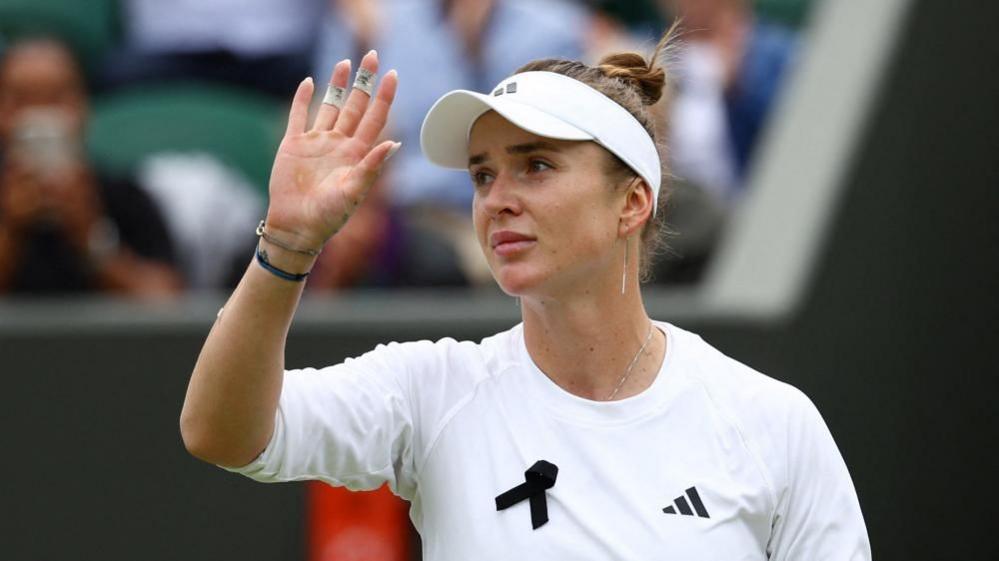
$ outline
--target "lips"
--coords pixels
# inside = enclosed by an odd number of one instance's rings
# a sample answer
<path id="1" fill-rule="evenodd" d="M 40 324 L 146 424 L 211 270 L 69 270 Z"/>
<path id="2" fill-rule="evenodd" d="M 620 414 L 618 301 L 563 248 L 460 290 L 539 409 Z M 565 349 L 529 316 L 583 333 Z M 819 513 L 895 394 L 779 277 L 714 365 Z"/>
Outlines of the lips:
<path id="1" fill-rule="evenodd" d="M 491 248 L 500 256 L 507 256 L 515 254 L 530 248 L 536 242 L 536 238 L 512 231 L 499 231 L 493 233 L 490 237 Z"/>

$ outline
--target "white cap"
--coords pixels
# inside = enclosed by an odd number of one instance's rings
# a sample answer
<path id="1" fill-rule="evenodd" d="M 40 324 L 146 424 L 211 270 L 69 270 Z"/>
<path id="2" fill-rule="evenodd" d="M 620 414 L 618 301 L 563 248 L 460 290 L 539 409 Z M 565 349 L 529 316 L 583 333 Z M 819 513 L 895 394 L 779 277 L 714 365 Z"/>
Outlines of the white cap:
<path id="1" fill-rule="evenodd" d="M 661 178 L 661 164 L 655 144 L 647 131 L 627 110 L 603 94 L 578 80 L 554 72 L 532 71 L 514 75 L 505 79 L 488 95 L 466 90 L 454 90 L 440 97 L 428 113 L 421 128 L 421 147 L 428 160 L 443 167 L 457 169 L 468 169 L 468 145 L 471 129 L 476 120 L 489 110 L 493 110 L 518 127 L 542 137 L 566 140 L 592 140 L 614 154 L 648 183 L 653 192 L 653 216 L 657 207 Z"/>

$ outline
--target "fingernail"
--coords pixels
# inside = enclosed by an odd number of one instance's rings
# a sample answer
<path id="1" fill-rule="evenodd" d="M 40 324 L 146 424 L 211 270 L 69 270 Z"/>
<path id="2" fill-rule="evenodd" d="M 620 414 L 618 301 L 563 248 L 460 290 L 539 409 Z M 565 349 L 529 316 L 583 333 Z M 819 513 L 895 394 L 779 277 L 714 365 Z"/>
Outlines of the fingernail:
<path id="1" fill-rule="evenodd" d="M 382 161 L 386 161 L 389 159 L 398 151 L 402 144 L 401 142 L 395 142 L 394 144 L 389 150 L 384 160 Z"/>
<path id="2" fill-rule="evenodd" d="M 303 84 L 306 83 L 312 83 L 313 80 L 311 76 L 307 76 L 302 82 Z"/>
<path id="3" fill-rule="evenodd" d="M 377 51 L 375 49 L 371 49 L 367 54 L 366 56 L 369 55 L 377 55 Z"/>

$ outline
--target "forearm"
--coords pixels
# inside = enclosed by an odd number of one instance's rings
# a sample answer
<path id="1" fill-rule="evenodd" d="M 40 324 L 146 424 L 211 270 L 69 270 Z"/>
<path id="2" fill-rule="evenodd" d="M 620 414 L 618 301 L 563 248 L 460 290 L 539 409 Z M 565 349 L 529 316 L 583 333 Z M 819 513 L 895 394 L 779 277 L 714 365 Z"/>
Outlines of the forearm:
<path id="1" fill-rule="evenodd" d="M 268 272 L 256 263 L 252 263 L 216 321 L 204 345 L 192 375 L 181 417 L 181 429 L 185 444 L 192 454 L 208 462 L 234 467 L 248 464 L 264 449 L 271 435 L 283 378 L 285 344 L 288 331 L 305 283 L 284 280 Z M 302 272 L 311 269 L 313 258 L 290 254 L 261 241 L 271 263 L 286 271 Z"/>
<path id="2" fill-rule="evenodd" d="M 401 145 L 390 140 L 375 144 L 395 95 L 397 75 L 390 71 L 381 82 L 371 104 L 371 92 L 361 88 L 353 88 L 341 110 L 335 103 L 322 103 L 311 128 L 307 128 L 309 103 L 315 88 L 310 78 L 300 84 L 290 108 L 288 127 L 271 171 L 266 237 L 278 242 L 259 241 L 271 264 L 278 269 L 296 275 L 311 270 L 316 258 L 308 253 L 319 249 L 340 229 L 364 198 L 385 162 Z M 239 467 L 252 461 L 270 441 L 283 380 L 285 340 L 305 283 L 283 279 L 252 262 L 210 333 L 194 369 L 181 416 L 181 431 L 188 450 L 201 459 L 229 467 Z M 338 88 L 346 88 L 350 70 L 349 60 L 339 62 L 330 81 Z M 377 54 L 372 51 L 361 60 L 361 67 L 372 74 L 377 72 Z"/>

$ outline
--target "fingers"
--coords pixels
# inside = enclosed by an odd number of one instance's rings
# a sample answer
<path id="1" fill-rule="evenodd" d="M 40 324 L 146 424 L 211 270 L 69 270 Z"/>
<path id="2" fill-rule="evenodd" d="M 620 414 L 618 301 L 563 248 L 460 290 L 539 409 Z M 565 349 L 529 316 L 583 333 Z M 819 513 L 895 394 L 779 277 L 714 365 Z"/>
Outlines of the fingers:
<path id="1" fill-rule="evenodd" d="M 329 100 L 325 99 L 318 110 L 313 129 L 320 131 L 327 131 L 333 127 L 341 108 L 334 104 L 328 103 Z M 350 75 L 351 63 L 350 59 L 344 59 L 335 65 L 328 87 L 327 94 L 332 94 L 332 88 L 338 88 L 345 89 L 347 86 L 347 81 Z"/>
<path id="2" fill-rule="evenodd" d="M 338 116 L 333 130 L 347 136 L 352 136 L 370 100 L 369 94 L 357 88 L 352 88 L 345 105 Z M 363 57 L 359 69 L 364 69 L 373 74 L 377 73 L 378 65 L 377 53 L 373 49 Z"/>
<path id="3" fill-rule="evenodd" d="M 402 144 L 394 141 L 385 141 L 372 148 L 364 158 L 354 166 L 350 173 L 350 178 L 345 183 L 345 194 L 352 200 L 357 200 L 365 194 L 379 174 L 386 161 L 396 153 Z"/>
<path id="4" fill-rule="evenodd" d="M 398 81 L 396 70 L 391 70 L 384 78 L 380 84 L 375 98 L 368 107 L 361 120 L 354 137 L 362 141 L 367 145 L 373 144 L 386 124 L 388 118 L 388 114 L 396 92 Z"/>
<path id="5" fill-rule="evenodd" d="M 309 103 L 312 97 L 314 86 L 311 77 L 306 77 L 299 85 L 294 96 L 289 114 L 288 125 L 286 131 L 286 136 L 304 133 L 307 124 Z"/>

